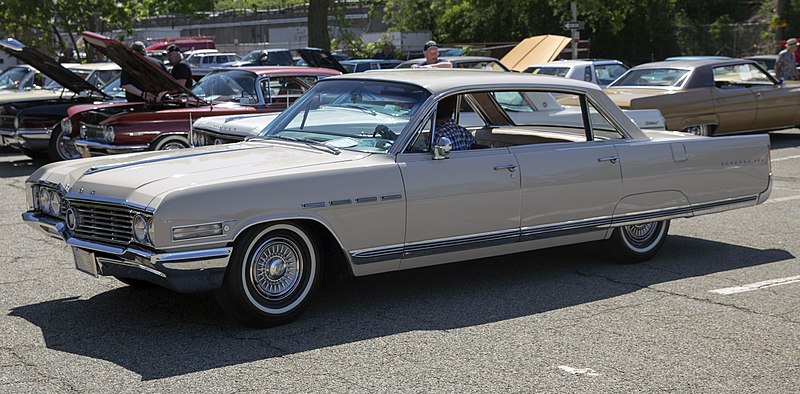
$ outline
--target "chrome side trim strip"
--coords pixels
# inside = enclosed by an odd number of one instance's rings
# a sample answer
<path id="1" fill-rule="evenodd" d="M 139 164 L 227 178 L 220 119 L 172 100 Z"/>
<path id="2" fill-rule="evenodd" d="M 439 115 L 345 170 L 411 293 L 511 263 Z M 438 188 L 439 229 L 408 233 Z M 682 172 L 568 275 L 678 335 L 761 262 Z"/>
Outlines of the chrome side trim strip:
<path id="1" fill-rule="evenodd" d="M 182 252 L 176 252 L 157 255 L 153 255 L 152 259 L 154 263 L 165 262 L 185 262 L 220 258 L 224 257 L 226 258 L 230 256 L 232 252 L 233 247 L 227 247 L 223 248 L 220 248 Z"/>
<path id="2" fill-rule="evenodd" d="M 381 196 L 381 200 L 384 201 L 393 200 L 402 199 L 402 195 L 400 194 L 393 194 L 391 195 L 387 195 Z"/>
<path id="3" fill-rule="evenodd" d="M 352 200 L 348 199 L 343 199 L 341 200 L 333 200 L 329 202 L 330 206 L 350 205 L 351 203 L 352 205 Z"/>
<path id="4" fill-rule="evenodd" d="M 608 217 L 593 218 L 586 220 L 531 227 L 525 227 L 518 230 L 506 230 L 481 234 L 410 243 L 403 245 L 396 245 L 353 251 L 349 253 L 354 264 L 364 264 L 385 261 L 393 259 L 418 257 L 467 250 L 477 248 L 502 245 L 597 231 L 609 228 L 641 223 L 685 217 L 735 208 L 737 206 L 747 206 L 754 205 L 758 200 L 758 196 L 747 196 L 688 206 L 628 214 L 616 218 Z"/>
<path id="5" fill-rule="evenodd" d="M 325 202 L 312 202 L 308 203 L 303 203 L 302 206 L 304 208 L 323 208 L 327 205 L 326 204 Z"/>
<path id="6" fill-rule="evenodd" d="M 356 203 L 360 203 L 377 202 L 379 198 L 375 197 L 358 197 L 360 198 L 356 198 Z"/>

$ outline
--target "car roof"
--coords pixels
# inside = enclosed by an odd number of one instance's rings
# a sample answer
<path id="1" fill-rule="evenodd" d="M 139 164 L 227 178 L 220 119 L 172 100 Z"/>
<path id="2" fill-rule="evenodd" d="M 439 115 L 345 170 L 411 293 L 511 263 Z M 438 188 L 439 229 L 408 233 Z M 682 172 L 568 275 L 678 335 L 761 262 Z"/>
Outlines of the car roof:
<path id="1" fill-rule="evenodd" d="M 94 63 L 77 64 L 67 68 L 72 69 L 95 70 L 99 70 L 103 71 L 108 70 L 121 70 L 120 66 L 113 62 L 96 62 Z"/>
<path id="2" fill-rule="evenodd" d="M 407 83 L 423 87 L 435 94 L 461 87 L 477 87 L 482 85 L 489 86 L 500 85 L 517 86 L 521 84 L 532 85 L 562 87 L 567 85 L 586 90 L 600 90 L 598 86 L 592 83 L 550 76 L 494 71 L 463 69 L 408 69 L 374 70 L 367 73 L 361 73 L 347 74 L 325 80 L 351 79 L 372 80 Z"/>
<path id="3" fill-rule="evenodd" d="M 692 69 L 707 66 L 721 66 L 748 63 L 755 63 L 751 60 L 745 59 L 728 58 L 730 59 L 711 59 L 689 60 L 677 60 L 646 63 L 633 67 L 633 69 L 654 68 L 677 68 Z"/>
<path id="4" fill-rule="evenodd" d="M 249 66 L 245 67 L 238 67 L 222 68 L 219 70 L 244 70 L 253 72 L 259 75 L 291 75 L 295 74 L 310 75 L 329 75 L 333 76 L 342 74 L 339 71 L 331 69 L 299 66 Z"/>
<path id="5" fill-rule="evenodd" d="M 559 60 L 545 63 L 533 64 L 527 67 L 562 66 L 588 65 L 592 64 L 596 65 L 611 64 L 625 64 L 617 60 L 607 59 L 566 59 L 564 60 Z"/>

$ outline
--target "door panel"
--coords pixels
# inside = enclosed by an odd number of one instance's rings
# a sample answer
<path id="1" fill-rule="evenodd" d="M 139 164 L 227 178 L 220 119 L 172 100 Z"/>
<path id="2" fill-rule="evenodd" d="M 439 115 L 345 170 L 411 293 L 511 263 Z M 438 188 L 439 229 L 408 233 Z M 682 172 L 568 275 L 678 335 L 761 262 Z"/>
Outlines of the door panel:
<path id="1" fill-rule="evenodd" d="M 407 206 L 406 248 L 401 268 L 409 266 L 408 260 L 433 254 L 486 246 L 494 241 L 509 242 L 518 240 L 520 204 L 520 184 L 515 157 L 505 148 L 453 151 L 447 160 L 432 160 L 431 153 L 412 153 L 398 155 L 398 161 L 404 181 Z"/>
<path id="2" fill-rule="evenodd" d="M 717 131 L 722 132 L 749 130 L 756 117 L 757 105 L 755 96 L 751 89 L 744 86 L 732 86 L 724 88 L 712 88 L 712 95 L 715 111 L 718 114 L 719 124 Z"/>
<path id="3" fill-rule="evenodd" d="M 751 128 L 755 130 L 783 127 L 793 127 L 800 103 L 800 94 L 795 90 L 791 90 L 787 88 L 783 88 L 779 85 L 758 85 L 751 88 L 756 96 L 757 102 L 757 112 L 756 119 Z"/>
<path id="4" fill-rule="evenodd" d="M 620 198 L 622 185 L 620 167 L 615 148 L 602 141 L 591 141 L 579 143 L 547 144 L 512 147 L 511 151 L 517 158 L 520 164 L 522 197 L 522 207 L 521 224 L 523 240 L 563 235 L 569 233 L 594 231 L 610 222 L 613 211 Z"/>

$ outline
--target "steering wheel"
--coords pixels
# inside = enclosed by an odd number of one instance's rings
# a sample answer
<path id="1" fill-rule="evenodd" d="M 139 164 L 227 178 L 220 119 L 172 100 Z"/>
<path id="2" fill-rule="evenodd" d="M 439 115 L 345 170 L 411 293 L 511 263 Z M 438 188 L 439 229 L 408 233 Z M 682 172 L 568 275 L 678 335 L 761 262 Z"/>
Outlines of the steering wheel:
<path id="1" fill-rule="evenodd" d="M 379 137 L 384 139 L 393 141 L 397 138 L 396 134 L 389 129 L 386 125 L 379 124 L 376 127 L 372 135 L 373 139 Z"/>

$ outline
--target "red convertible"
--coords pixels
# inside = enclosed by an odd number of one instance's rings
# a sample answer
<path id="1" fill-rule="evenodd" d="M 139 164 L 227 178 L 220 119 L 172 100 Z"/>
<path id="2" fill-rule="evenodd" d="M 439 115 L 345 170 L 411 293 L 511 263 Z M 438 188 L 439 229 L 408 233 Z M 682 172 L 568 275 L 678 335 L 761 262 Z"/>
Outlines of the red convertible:
<path id="1" fill-rule="evenodd" d="M 144 90 L 151 92 L 170 92 L 166 99 L 159 102 L 149 102 L 73 106 L 68 110 L 69 117 L 64 119 L 62 126 L 71 130 L 73 135 L 77 132 L 80 136 L 73 143 L 83 157 L 148 150 L 179 149 L 189 147 L 189 135 L 192 121 L 205 116 L 281 112 L 319 79 L 340 74 L 340 71 L 324 68 L 300 67 L 270 67 L 221 69 L 207 75 L 190 90 L 180 85 L 166 72 L 155 66 L 149 61 L 120 42 L 94 33 L 83 32 L 85 41 L 116 62 L 137 79 L 144 82 Z"/>

